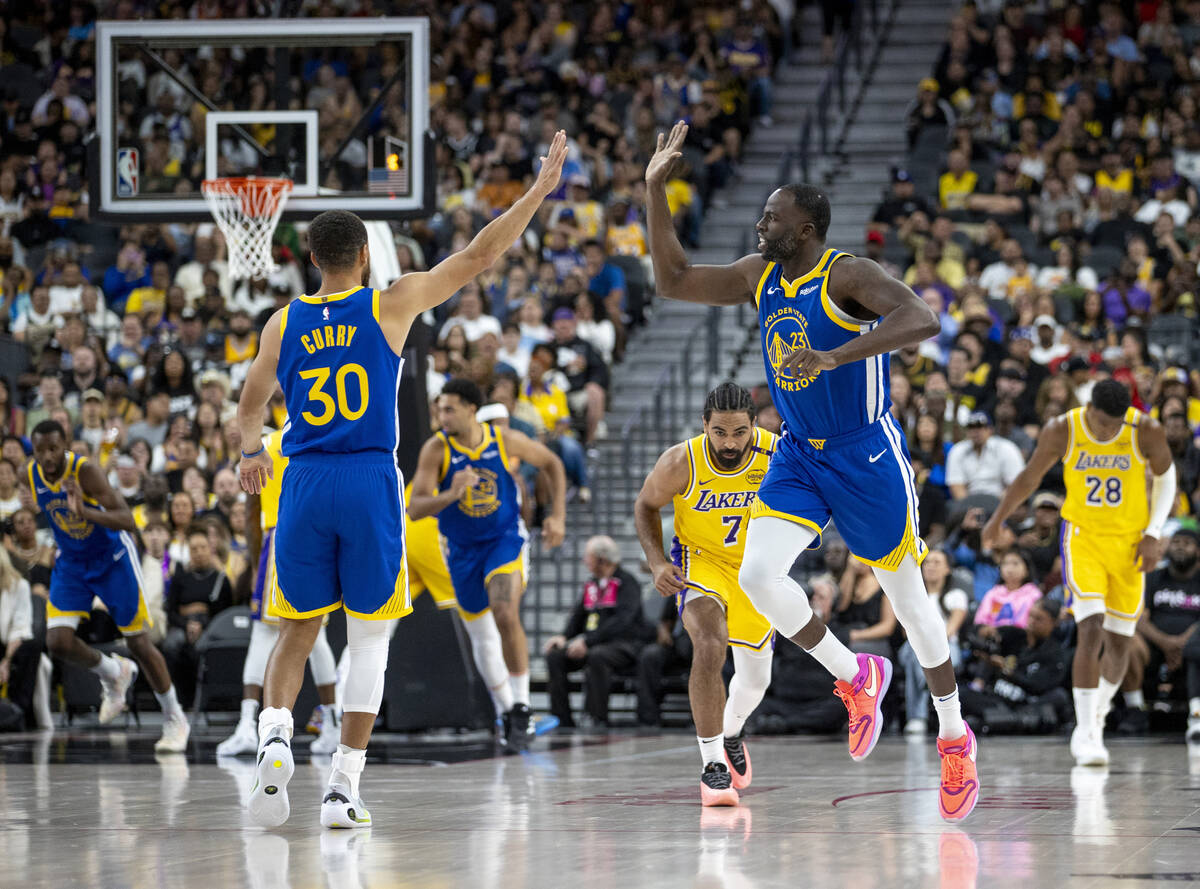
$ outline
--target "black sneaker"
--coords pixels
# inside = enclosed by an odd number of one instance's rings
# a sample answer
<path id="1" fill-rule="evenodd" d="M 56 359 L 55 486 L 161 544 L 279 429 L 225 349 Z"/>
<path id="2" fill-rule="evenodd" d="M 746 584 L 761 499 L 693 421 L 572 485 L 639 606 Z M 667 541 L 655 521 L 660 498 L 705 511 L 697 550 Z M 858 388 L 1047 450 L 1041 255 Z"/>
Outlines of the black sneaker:
<path id="1" fill-rule="evenodd" d="M 740 790 L 749 786 L 751 782 L 751 767 L 750 760 L 744 741 L 744 732 L 734 737 L 728 737 L 724 739 L 724 747 L 728 763 L 732 773 L 731 777 L 734 788 Z"/>
<path id="2" fill-rule="evenodd" d="M 706 765 L 701 775 L 701 793 L 702 805 L 706 807 L 715 806 L 738 806 L 738 795 L 732 784 L 732 779 L 729 769 L 722 763 L 713 762 Z"/>
<path id="3" fill-rule="evenodd" d="M 528 748 L 530 738 L 529 731 L 532 713 L 527 705 L 518 702 L 505 716 L 506 739 L 508 750 L 515 753 L 522 751 Z"/>

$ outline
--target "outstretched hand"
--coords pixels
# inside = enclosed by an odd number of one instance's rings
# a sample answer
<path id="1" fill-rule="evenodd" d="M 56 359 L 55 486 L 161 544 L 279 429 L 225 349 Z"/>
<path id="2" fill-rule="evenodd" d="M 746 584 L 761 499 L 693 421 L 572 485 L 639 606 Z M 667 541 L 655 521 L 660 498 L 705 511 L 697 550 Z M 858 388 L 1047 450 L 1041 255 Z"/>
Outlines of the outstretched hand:
<path id="1" fill-rule="evenodd" d="M 688 125 L 682 121 L 677 121 L 670 133 L 669 137 L 665 137 L 661 132 L 658 136 L 656 149 L 647 166 L 644 180 L 650 185 L 657 185 L 665 183 L 667 177 L 676 159 L 681 158 L 681 152 L 688 130 Z"/>
<path id="2" fill-rule="evenodd" d="M 552 193 L 557 187 L 568 151 L 566 134 L 564 130 L 558 130 L 555 135 L 548 150 L 548 154 L 540 159 L 541 165 L 536 182 L 533 187 L 543 199 Z"/>

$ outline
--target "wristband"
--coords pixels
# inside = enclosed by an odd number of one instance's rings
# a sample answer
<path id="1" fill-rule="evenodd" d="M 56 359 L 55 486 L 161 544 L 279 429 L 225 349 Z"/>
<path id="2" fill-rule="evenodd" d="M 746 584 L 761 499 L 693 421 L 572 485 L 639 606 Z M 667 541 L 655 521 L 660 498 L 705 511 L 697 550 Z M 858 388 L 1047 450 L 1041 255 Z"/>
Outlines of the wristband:
<path id="1" fill-rule="evenodd" d="M 261 445 L 259 449 L 251 453 L 247 453 L 243 450 L 241 453 L 242 458 L 246 459 L 250 459 L 258 456 L 265 451 L 265 445 Z"/>

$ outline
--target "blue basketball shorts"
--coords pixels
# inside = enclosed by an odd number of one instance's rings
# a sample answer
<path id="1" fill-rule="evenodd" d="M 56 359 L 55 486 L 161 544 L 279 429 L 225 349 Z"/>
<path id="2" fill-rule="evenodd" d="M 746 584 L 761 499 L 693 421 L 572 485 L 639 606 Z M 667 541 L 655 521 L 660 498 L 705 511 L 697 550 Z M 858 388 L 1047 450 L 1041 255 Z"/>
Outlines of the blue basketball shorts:
<path id="1" fill-rule="evenodd" d="M 903 432 L 889 413 L 880 421 L 834 439 L 806 439 L 787 433 L 781 439 L 751 510 L 751 517 L 775 516 L 809 527 L 819 536 L 831 518 L 854 557 L 870 565 L 894 571 L 909 553 L 920 563 L 928 550 L 919 536 L 918 499 L 913 471 Z"/>
<path id="2" fill-rule="evenodd" d="M 271 601 L 266 613 L 289 619 L 309 618 L 341 608 L 354 617 L 382 620 L 398 618 L 411 611 L 404 547 L 405 514 L 402 477 L 391 454 L 302 454 L 290 459 L 282 479 L 279 518 L 274 537 L 274 577 L 270 587 Z"/>
<path id="3" fill-rule="evenodd" d="M 506 574 L 519 574 L 523 581 L 527 576 L 527 538 L 519 521 L 511 530 L 494 539 L 460 544 L 445 540 L 446 562 L 458 604 L 466 619 L 479 616 L 489 607 L 488 584 L 495 576 Z"/>
<path id="4" fill-rule="evenodd" d="M 123 634 L 137 634 L 153 626 L 144 601 L 140 562 L 135 546 L 127 533 L 121 533 L 120 544 L 109 553 L 100 554 L 85 563 L 61 555 L 56 563 L 51 578 L 47 616 L 48 626 L 77 626 L 79 618 L 90 615 L 94 598 L 99 598 Z"/>

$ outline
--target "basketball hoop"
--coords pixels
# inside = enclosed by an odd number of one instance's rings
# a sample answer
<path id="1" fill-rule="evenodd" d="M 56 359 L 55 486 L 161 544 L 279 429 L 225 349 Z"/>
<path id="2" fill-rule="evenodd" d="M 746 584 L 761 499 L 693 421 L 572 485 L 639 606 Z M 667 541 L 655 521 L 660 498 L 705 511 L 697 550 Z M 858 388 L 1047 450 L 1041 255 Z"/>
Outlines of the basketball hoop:
<path id="1" fill-rule="evenodd" d="M 276 269 L 271 250 L 272 237 L 293 187 L 292 180 L 277 178 L 247 177 L 228 177 L 202 181 L 202 192 L 216 222 L 226 239 L 228 250 L 229 273 L 232 278 L 264 277 Z"/>

